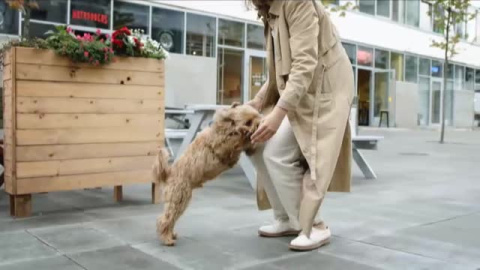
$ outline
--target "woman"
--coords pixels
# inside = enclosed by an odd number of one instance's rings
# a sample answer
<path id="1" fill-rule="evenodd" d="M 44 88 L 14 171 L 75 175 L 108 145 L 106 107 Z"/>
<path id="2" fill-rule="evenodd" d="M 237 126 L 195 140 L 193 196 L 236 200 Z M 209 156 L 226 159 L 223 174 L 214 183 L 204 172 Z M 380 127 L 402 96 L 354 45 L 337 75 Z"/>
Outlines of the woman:
<path id="1" fill-rule="evenodd" d="M 265 142 L 263 150 L 259 151 L 253 158 L 257 171 L 257 202 L 261 210 L 273 208 L 275 223 L 259 228 L 259 235 L 266 237 L 277 237 L 291 235 L 299 235 L 289 244 L 292 250 L 313 250 L 329 242 L 331 232 L 323 222 L 315 221 L 316 216 L 327 190 L 348 192 L 350 188 L 351 145 L 350 128 L 348 121 L 353 95 L 353 80 L 352 67 L 334 26 L 324 8 L 313 0 L 251 0 L 265 24 L 269 70 L 269 79 L 256 96 L 249 104 L 265 113 L 269 111 L 256 133 L 252 135 L 252 141 L 259 143 Z"/>

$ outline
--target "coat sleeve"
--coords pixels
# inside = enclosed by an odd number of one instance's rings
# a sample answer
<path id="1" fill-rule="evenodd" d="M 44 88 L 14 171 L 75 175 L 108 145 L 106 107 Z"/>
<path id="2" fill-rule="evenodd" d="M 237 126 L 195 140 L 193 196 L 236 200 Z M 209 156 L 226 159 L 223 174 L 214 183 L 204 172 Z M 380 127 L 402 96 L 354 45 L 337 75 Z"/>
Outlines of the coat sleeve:
<path id="1" fill-rule="evenodd" d="M 294 110 L 302 98 L 308 90 L 312 82 L 313 78 L 318 62 L 318 48 L 319 20 L 317 12 L 312 1 L 286 1 L 285 6 L 285 13 L 290 35 L 289 41 L 290 43 L 292 63 L 288 81 L 279 101 L 276 105 L 287 110 Z"/>
<path id="2" fill-rule="evenodd" d="M 269 83 L 269 79 L 267 79 L 267 80 L 263 85 L 257 94 L 255 95 L 254 100 L 263 101 L 264 98 L 266 94 L 266 92 L 268 88 Z"/>

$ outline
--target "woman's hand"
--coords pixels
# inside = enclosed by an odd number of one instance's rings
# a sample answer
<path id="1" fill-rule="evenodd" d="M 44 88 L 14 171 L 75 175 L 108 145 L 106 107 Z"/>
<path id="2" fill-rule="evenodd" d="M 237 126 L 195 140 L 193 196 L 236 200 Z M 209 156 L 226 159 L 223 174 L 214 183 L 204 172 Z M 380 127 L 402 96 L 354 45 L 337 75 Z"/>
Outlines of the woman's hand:
<path id="1" fill-rule="evenodd" d="M 276 106 L 272 112 L 266 116 L 255 133 L 251 136 L 252 143 L 260 143 L 268 141 L 277 131 L 279 127 L 287 113 L 287 111 L 277 106 Z"/>

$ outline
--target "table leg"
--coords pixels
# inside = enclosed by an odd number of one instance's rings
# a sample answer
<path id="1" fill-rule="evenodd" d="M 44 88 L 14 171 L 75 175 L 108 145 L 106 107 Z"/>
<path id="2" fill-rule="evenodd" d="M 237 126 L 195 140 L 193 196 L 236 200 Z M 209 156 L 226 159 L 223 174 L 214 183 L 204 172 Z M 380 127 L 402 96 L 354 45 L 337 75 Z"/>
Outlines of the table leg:
<path id="1" fill-rule="evenodd" d="M 377 177 L 373 170 L 367 162 L 363 156 L 355 146 L 353 148 L 353 158 L 357 164 L 364 175 L 366 179 L 376 179 Z"/>
<path id="2" fill-rule="evenodd" d="M 175 156 L 176 161 L 187 148 L 194 139 L 198 131 L 200 130 L 201 126 L 207 115 L 207 113 L 203 112 L 196 112 L 191 116 L 191 120 L 190 127 L 186 136 L 183 140 L 181 145 Z"/>

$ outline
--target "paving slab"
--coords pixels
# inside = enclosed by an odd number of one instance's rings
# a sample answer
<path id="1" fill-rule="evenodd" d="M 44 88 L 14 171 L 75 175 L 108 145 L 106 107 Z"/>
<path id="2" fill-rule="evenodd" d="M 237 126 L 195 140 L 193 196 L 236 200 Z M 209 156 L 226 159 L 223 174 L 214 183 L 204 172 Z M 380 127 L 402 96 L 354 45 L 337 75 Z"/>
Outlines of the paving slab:
<path id="1" fill-rule="evenodd" d="M 33 236 L 27 232 L 23 231 L 14 232 L 0 233 L 0 265 L 9 264 L 16 262 L 21 262 L 25 260 L 29 260 L 41 258 L 52 257 L 57 255 L 56 251 L 50 247 L 46 245 Z"/>
<path id="2" fill-rule="evenodd" d="M 0 270 L 19 270 L 36 269 L 40 270 L 44 269 L 53 270 L 84 270 L 84 268 L 80 266 L 76 263 L 69 259 L 64 256 L 58 256 L 54 257 L 41 259 L 30 260 L 14 264 L 0 265 Z"/>

